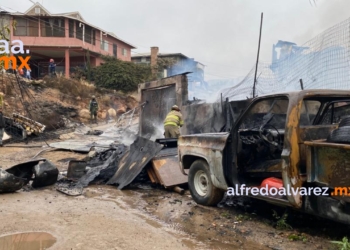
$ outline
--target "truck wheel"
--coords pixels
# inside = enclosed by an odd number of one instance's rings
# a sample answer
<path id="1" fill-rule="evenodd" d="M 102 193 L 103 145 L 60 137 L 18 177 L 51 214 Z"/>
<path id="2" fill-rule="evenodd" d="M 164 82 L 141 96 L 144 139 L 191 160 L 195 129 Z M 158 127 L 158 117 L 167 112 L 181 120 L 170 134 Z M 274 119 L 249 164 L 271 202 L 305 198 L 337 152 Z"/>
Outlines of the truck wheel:
<path id="1" fill-rule="evenodd" d="M 350 136 L 349 138 L 350 132 L 350 126 L 343 126 L 345 127 L 340 127 L 337 129 L 333 130 L 329 136 L 327 141 L 337 143 L 343 143 L 350 144 Z"/>
<path id="2" fill-rule="evenodd" d="M 192 163 L 189 172 L 188 179 L 188 183 L 192 198 L 196 203 L 207 206 L 212 206 L 218 204 L 223 198 L 225 191 L 217 188 L 214 186 L 211 180 L 209 167 L 207 162 L 203 160 L 197 160 Z"/>

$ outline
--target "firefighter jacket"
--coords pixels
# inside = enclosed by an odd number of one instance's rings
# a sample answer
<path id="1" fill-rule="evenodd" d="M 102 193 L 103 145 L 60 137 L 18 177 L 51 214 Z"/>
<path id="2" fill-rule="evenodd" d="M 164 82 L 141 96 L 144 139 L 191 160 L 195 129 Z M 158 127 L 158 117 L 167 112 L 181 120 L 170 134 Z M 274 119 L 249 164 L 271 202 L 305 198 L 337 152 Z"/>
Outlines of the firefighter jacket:
<path id="1" fill-rule="evenodd" d="M 184 121 L 182 119 L 182 115 L 179 111 L 173 110 L 167 114 L 167 115 L 164 121 L 164 126 L 165 126 L 169 125 L 182 127 L 184 125 Z"/>
<path id="2" fill-rule="evenodd" d="M 90 112 L 95 112 L 97 111 L 99 106 L 96 100 L 94 99 L 93 98 L 90 102 L 89 107 Z"/>

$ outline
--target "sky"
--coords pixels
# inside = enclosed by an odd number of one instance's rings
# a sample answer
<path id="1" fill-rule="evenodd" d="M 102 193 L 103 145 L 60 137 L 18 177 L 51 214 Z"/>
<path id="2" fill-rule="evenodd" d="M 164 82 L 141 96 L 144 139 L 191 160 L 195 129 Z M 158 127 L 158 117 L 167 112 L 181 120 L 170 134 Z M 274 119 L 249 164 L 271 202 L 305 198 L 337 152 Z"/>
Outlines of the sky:
<path id="1" fill-rule="evenodd" d="M 263 22 L 260 52 L 260 61 L 270 62 L 272 55 L 272 46 L 279 40 L 289 41 L 301 45 L 323 31 L 350 17 L 350 0 L 314 0 L 285 0 L 128 0 L 37 0 L 52 13 L 79 11 L 86 21 L 105 30 L 115 33 L 119 37 L 137 47 L 131 54 L 149 52 L 151 46 L 158 46 L 160 53 L 181 53 L 206 65 L 205 70 L 205 80 L 218 79 L 230 79 L 245 76 L 255 65 L 257 54 L 261 14 L 263 12 Z M 0 0 L 0 7 L 6 7 L 23 13 L 34 4 L 29 0 Z"/>

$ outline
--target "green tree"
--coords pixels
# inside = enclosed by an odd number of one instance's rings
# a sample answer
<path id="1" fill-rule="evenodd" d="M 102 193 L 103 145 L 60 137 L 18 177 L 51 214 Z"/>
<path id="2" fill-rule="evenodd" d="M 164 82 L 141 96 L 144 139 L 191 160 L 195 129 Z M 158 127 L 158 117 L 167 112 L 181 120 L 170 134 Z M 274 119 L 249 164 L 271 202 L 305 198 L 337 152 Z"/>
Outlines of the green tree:
<path id="1" fill-rule="evenodd" d="M 106 56 L 102 58 L 105 62 L 101 65 L 93 69 L 93 81 L 95 82 L 96 86 L 129 92 L 133 91 L 137 89 L 139 83 L 145 82 L 151 80 L 152 76 L 151 71 L 151 67 L 146 65 L 134 64 L 136 63 L 122 61 L 113 57 Z"/>
<path id="2" fill-rule="evenodd" d="M 0 40 L 5 40 L 9 42 L 10 40 L 11 31 L 10 27 L 11 28 L 9 19 L 7 19 L 3 16 L 1 16 L 0 19 Z M 15 20 L 12 24 L 12 27 L 15 31 L 17 23 Z M 0 68 L 1 70 L 4 66 L 4 61 L 1 61 L 0 64 Z M 7 56 L 10 54 L 1 54 Z"/>

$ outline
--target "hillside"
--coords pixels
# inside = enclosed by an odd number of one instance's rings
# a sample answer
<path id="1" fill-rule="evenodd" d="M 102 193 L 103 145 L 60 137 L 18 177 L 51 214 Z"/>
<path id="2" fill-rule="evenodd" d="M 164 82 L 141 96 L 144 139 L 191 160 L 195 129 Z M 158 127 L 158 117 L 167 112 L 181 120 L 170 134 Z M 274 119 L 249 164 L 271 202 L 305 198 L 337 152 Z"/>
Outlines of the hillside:
<path id="1" fill-rule="evenodd" d="M 95 95 L 100 107 L 98 114 L 99 121 L 106 120 L 108 109 L 111 118 L 115 119 L 119 115 L 137 106 L 138 102 L 134 97 L 111 90 L 99 89 L 93 85 L 83 81 L 63 78 L 47 78 L 37 81 L 30 81 L 9 73 L 2 73 L 0 76 L 0 90 L 3 94 L 4 101 L 3 105 L 5 115 L 11 117 L 13 113 L 18 113 L 33 119 L 47 126 L 47 130 L 56 129 L 63 126 L 68 121 L 89 123 L 89 115 L 88 106 L 92 95 Z"/>

